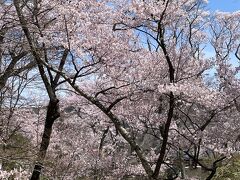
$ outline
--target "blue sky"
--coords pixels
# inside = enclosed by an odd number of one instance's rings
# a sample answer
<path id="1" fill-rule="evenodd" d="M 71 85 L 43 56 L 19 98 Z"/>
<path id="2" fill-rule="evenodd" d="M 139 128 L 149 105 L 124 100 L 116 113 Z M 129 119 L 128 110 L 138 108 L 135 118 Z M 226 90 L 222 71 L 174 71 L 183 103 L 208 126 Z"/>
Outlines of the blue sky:
<path id="1" fill-rule="evenodd" d="M 209 0 L 209 2 L 208 6 L 209 10 L 214 11 L 214 10 L 227 11 L 235 11 L 240 10 L 240 0 Z"/>

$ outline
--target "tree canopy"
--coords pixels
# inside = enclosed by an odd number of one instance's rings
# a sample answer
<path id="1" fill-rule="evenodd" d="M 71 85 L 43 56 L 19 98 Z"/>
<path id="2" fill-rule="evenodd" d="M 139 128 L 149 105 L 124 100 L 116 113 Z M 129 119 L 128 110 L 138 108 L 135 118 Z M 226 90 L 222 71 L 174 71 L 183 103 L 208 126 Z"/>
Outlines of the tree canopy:
<path id="1" fill-rule="evenodd" d="M 200 166 L 206 171 L 206 179 L 212 179 L 219 168 L 238 155 L 240 136 L 240 81 L 239 77 L 240 45 L 240 12 L 218 12 L 211 13 L 206 9 L 207 1 L 202 0 L 66 0 L 14 0 L 12 1 L 0 1 L 0 115 L 1 158 L 0 178 L 19 178 L 35 180 L 42 178 L 69 179 L 87 178 L 124 179 L 130 177 L 145 178 L 154 180 L 184 178 L 188 176 L 185 172 L 185 166 L 188 161 L 194 169 Z"/>

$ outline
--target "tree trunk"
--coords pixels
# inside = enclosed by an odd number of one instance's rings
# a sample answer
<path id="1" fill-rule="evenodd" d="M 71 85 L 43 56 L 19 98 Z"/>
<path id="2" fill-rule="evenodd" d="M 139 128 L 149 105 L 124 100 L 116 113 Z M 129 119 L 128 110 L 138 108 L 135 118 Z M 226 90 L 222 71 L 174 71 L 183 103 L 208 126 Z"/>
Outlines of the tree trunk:
<path id="1" fill-rule="evenodd" d="M 185 166 L 183 157 L 183 153 L 182 149 L 179 149 L 178 153 L 179 159 L 179 165 L 181 176 L 180 177 L 181 179 L 185 179 Z"/>
<path id="2" fill-rule="evenodd" d="M 50 141 L 52 131 L 52 127 L 55 120 L 60 116 L 59 109 L 59 102 L 56 98 L 55 102 L 50 100 L 47 110 L 47 115 L 45 120 L 44 131 L 42 137 L 42 139 L 39 152 L 38 154 L 37 161 L 35 164 L 34 169 L 32 173 L 31 180 L 38 180 L 40 176 L 42 168 L 43 168 L 43 164 L 47 151 Z"/>
<path id="3" fill-rule="evenodd" d="M 169 130 L 173 116 L 174 108 L 174 96 L 172 92 L 170 93 L 169 108 L 167 120 L 165 124 L 163 136 L 163 140 L 162 145 L 160 150 L 160 154 L 157 161 L 155 170 L 152 177 L 155 179 L 157 179 L 160 171 L 161 166 L 164 161 L 165 153 L 167 148 L 167 144 L 168 140 Z"/>

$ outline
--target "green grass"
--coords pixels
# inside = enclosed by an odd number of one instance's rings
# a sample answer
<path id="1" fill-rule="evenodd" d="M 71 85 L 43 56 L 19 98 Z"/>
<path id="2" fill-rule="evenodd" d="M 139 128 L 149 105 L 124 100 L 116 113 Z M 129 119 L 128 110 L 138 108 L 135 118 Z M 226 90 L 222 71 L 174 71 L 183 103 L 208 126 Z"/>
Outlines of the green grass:
<path id="1" fill-rule="evenodd" d="M 240 178 L 240 155 L 236 155 L 234 156 L 225 164 L 217 169 L 217 172 L 213 179 L 214 180 L 239 180 Z"/>

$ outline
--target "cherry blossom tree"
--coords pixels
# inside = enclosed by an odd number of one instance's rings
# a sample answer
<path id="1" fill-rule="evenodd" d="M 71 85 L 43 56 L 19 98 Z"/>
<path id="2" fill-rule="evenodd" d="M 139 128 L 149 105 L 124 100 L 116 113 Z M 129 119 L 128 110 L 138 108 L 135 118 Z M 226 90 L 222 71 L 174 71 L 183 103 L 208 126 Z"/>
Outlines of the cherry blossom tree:
<path id="1" fill-rule="evenodd" d="M 158 79 L 157 83 L 151 85 L 158 87 L 158 95 L 162 100 L 161 94 L 167 95 L 168 107 L 162 119 L 166 119 L 161 125 L 151 129 L 157 129 L 161 135 L 160 142 L 161 145 L 154 172 L 145 158 L 141 149 L 133 136 L 123 127 L 122 120 L 122 114 L 117 110 L 116 105 L 125 100 L 124 105 L 127 99 L 134 101 L 130 98 L 137 94 L 139 86 L 143 92 L 151 92 L 151 94 L 155 92 L 149 86 L 144 88 L 138 81 L 144 84 L 141 80 L 135 80 L 127 84 L 131 85 L 138 86 L 135 92 L 131 91 L 130 95 L 117 98 L 105 107 L 106 100 L 98 98 L 100 94 L 104 96 L 110 95 L 121 87 L 111 86 L 104 88 L 101 87 L 101 91 L 95 93 L 95 97 L 90 96 L 69 80 L 68 81 L 75 90 L 98 107 L 113 121 L 120 134 L 125 138 L 136 153 L 149 177 L 157 178 L 165 158 L 168 144 L 172 144 L 168 140 L 171 135 L 171 129 L 176 130 L 176 128 L 172 128 L 178 119 L 176 115 L 177 109 L 192 123 L 192 118 L 177 105 L 183 103 L 185 107 L 188 104 L 196 104 L 198 109 L 202 108 L 207 111 L 207 115 L 205 119 L 201 119 L 202 123 L 196 124 L 197 128 L 191 132 L 192 137 L 199 132 L 205 131 L 216 115 L 226 109 L 234 100 L 226 101 L 224 92 L 223 94 L 214 89 L 210 89 L 205 85 L 203 72 L 211 67 L 211 60 L 204 55 L 204 45 L 208 44 L 207 37 L 207 33 L 205 30 L 209 24 L 208 17 L 208 13 L 201 8 L 205 2 L 197 1 L 178 1 L 177 5 L 171 1 L 146 3 L 145 2 L 133 1 L 128 6 L 117 4 L 116 7 L 124 8 L 118 11 L 123 13 L 124 18 L 115 23 L 113 27 L 113 31 L 125 31 L 134 30 L 142 34 L 146 35 L 147 44 L 151 54 L 158 54 L 159 66 L 165 67 L 169 72 L 161 71 L 165 74 L 165 78 Z M 202 140 L 201 138 L 194 145 L 196 151 L 194 156 L 185 151 L 195 161 L 202 166 L 197 158 Z M 210 179 L 216 170 L 216 163 L 224 159 L 226 157 L 221 157 L 213 162 L 212 168 L 204 168 L 212 172 L 209 177 Z M 111 78 L 119 79 L 119 74 L 105 74 Z M 123 118 L 128 121 L 130 113 L 124 109 L 128 117 Z M 158 8 L 155 13 L 153 10 L 154 5 Z M 140 49 L 137 54 L 140 55 L 141 51 Z M 145 59 L 148 52 L 145 51 Z M 136 77 L 132 73 L 130 77 Z M 125 95 L 127 87 L 124 87 Z M 198 151 L 195 147 L 198 143 Z M 152 52 L 153 48 L 156 53 Z M 143 72 L 147 72 L 144 68 Z M 65 80 L 69 79 L 65 76 Z M 137 122 L 134 118 L 133 122 Z M 149 75 L 154 72 L 153 70 Z"/>
<path id="2" fill-rule="evenodd" d="M 152 0 L 144 1 L 138 0 L 126 1 L 120 0 L 100 1 L 88 0 L 54 1 L 40 0 L 27 1 L 15 0 L 13 2 L 3 3 L 1 11 L 3 22 L 0 39 L 1 60 L 6 62 L 1 70 L 1 91 L 8 81 L 13 77 L 27 71 L 33 67 L 37 67 L 33 72 L 39 74 L 49 100 L 46 110 L 39 110 L 41 116 L 27 110 L 20 113 L 22 120 L 26 125 L 21 127 L 25 132 L 30 131 L 33 144 L 39 144 L 38 135 L 42 135 L 36 164 L 30 179 L 39 179 L 43 166 L 48 167 L 45 174 L 59 178 L 67 177 L 71 178 L 95 175 L 109 176 L 114 172 L 120 177 L 124 174 L 133 175 L 134 171 L 151 179 L 163 178 L 168 168 L 172 169 L 174 178 L 178 177 L 176 166 L 180 167 L 179 161 L 182 161 L 183 153 L 193 160 L 194 166 L 199 165 L 210 172 L 207 179 L 211 179 L 215 173 L 220 162 L 237 149 L 239 137 L 237 133 L 239 116 L 239 87 L 238 68 L 231 67 L 232 59 L 239 59 L 239 12 L 230 14 L 218 12 L 212 15 L 205 9 L 207 1 L 203 0 L 166 0 L 162 1 Z M 216 155 L 210 164 L 203 163 L 201 158 L 206 157 L 204 152 L 211 149 Z M 46 158 L 53 158 L 58 162 L 64 164 L 65 169 L 55 166 L 47 165 Z M 206 50 L 209 46 L 213 47 L 215 57 L 209 57 Z M 212 80 L 205 72 L 217 70 Z M 29 116 L 31 123 L 25 122 L 25 116 Z M 79 164 L 85 167 L 79 168 Z"/>

